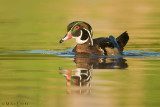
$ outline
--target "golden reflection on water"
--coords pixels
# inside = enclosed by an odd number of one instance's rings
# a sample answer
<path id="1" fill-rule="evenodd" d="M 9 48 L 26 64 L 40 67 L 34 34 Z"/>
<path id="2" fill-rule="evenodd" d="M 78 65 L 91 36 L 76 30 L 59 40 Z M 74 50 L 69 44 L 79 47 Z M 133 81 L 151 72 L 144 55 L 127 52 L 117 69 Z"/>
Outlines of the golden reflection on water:
<path id="1" fill-rule="evenodd" d="M 153 87 L 153 89 L 158 89 L 158 85 L 147 84 L 155 81 L 154 79 L 148 80 L 149 77 L 154 78 L 159 75 L 157 71 L 154 72 L 154 70 L 158 70 L 156 67 L 158 63 L 154 63 L 151 67 L 150 61 L 154 61 L 151 59 L 146 59 L 141 57 L 107 58 L 96 58 L 88 56 L 79 55 L 75 58 L 59 58 L 52 55 L 29 54 L 25 54 L 15 55 L 13 54 L 1 56 L 2 57 L 1 61 L 0 89 L 0 104 L 1 104 L 7 101 L 14 102 L 20 101 L 21 102 L 27 102 L 31 106 L 48 106 L 52 105 L 57 106 L 64 106 L 74 107 L 75 105 L 80 106 L 92 106 L 94 107 L 99 106 L 104 107 L 107 105 L 112 107 L 117 106 L 138 106 L 143 107 L 150 98 L 148 95 L 150 95 L 150 90 L 153 94 L 153 99 L 155 96 L 151 89 L 149 88 Z M 150 105 L 151 103 L 158 100 L 150 100 Z M 155 65 L 154 69 L 153 70 L 152 66 Z M 146 70 L 150 71 L 152 72 L 146 72 Z M 21 58 L 17 57 L 21 55 Z M 159 80 L 158 77 L 156 80 Z"/>
<path id="2" fill-rule="evenodd" d="M 142 60 L 136 60 L 131 58 L 96 58 L 85 57 L 84 55 L 80 56 L 79 54 L 74 60 L 75 63 L 77 68 L 75 69 L 65 70 L 61 70 L 60 73 L 62 75 L 66 78 L 67 92 L 70 96 L 68 98 L 70 103 L 68 104 L 71 106 L 86 106 L 86 105 L 94 107 L 100 106 L 102 107 L 107 105 L 108 106 L 127 106 L 131 105 L 135 106 L 139 105 L 143 105 L 143 100 L 144 96 L 143 93 L 144 75 L 141 68 L 146 64 L 141 61 Z M 129 61 L 133 60 L 133 62 Z M 140 62 L 137 64 L 136 62 Z M 130 64 L 130 66 L 127 65 Z"/>

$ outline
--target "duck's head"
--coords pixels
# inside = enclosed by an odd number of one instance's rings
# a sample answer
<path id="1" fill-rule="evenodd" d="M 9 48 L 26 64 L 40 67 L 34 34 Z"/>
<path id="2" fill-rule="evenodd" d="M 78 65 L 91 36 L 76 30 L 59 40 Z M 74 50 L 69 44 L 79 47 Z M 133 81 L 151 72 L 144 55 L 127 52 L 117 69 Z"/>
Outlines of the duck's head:
<path id="1" fill-rule="evenodd" d="M 77 21 L 70 23 L 67 28 L 67 33 L 64 37 L 64 38 L 61 39 L 60 42 L 61 43 L 71 38 L 75 38 L 78 45 L 79 44 L 83 44 L 87 42 L 92 46 L 93 46 L 92 36 L 93 34 L 92 35 L 92 30 L 91 26 L 87 23 L 82 21 Z"/>

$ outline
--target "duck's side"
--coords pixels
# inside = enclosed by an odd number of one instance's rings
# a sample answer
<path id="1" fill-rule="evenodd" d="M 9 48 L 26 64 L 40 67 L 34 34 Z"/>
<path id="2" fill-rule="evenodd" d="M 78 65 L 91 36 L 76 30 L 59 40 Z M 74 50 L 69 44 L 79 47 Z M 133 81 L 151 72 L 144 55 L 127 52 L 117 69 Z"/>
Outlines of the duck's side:
<path id="1" fill-rule="evenodd" d="M 100 49 L 98 45 L 94 43 L 94 40 L 93 42 L 93 46 L 90 46 L 90 44 L 91 43 L 87 42 L 83 44 L 77 44 L 72 51 L 76 53 L 85 53 L 99 55 L 104 55 L 104 53 L 102 49 L 101 48 Z"/>
<path id="2" fill-rule="evenodd" d="M 128 33 L 126 32 L 125 32 L 118 37 L 116 39 L 112 36 L 111 36 L 108 38 L 103 38 L 105 37 L 99 38 L 97 38 L 93 39 L 93 46 L 90 45 L 90 42 L 87 42 L 83 44 L 77 44 L 73 50 L 73 52 L 80 53 L 86 53 L 98 55 L 103 55 L 114 56 L 121 55 L 123 52 L 124 47 L 127 43 L 129 39 Z"/>

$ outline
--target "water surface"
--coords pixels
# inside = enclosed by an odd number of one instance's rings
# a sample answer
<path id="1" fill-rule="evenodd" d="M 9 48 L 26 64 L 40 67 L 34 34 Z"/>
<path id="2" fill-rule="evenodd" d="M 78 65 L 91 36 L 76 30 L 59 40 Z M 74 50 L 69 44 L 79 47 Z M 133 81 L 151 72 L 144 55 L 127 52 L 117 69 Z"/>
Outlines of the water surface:
<path id="1" fill-rule="evenodd" d="M 1 61 L 1 73 L 0 77 L 1 83 L 0 87 L 1 97 L 1 104 L 7 106 L 8 103 L 16 103 L 22 106 L 48 106 L 52 105 L 57 106 L 64 106 L 63 102 L 67 106 L 84 106 L 89 105 L 93 107 L 110 105 L 108 106 L 146 106 L 159 105 L 159 90 L 160 86 L 158 82 L 159 78 L 159 58 L 160 53 L 155 52 L 139 51 L 132 50 L 128 51 L 124 51 L 124 55 L 120 56 L 113 57 L 105 56 L 92 56 L 84 54 L 80 54 L 76 55 L 69 50 L 63 52 L 53 51 L 33 50 L 31 51 L 13 51 L 5 52 L 1 53 L 0 57 Z"/>

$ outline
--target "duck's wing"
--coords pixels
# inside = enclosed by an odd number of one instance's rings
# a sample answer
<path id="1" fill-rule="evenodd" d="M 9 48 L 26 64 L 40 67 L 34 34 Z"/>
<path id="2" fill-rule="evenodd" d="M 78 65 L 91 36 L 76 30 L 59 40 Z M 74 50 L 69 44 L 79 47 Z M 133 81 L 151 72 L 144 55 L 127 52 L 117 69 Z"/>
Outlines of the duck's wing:
<path id="1" fill-rule="evenodd" d="M 124 47 L 127 43 L 129 39 L 129 37 L 127 31 L 123 33 L 118 37 L 116 39 L 119 46 L 120 51 L 122 52 L 124 48 Z"/>
<path id="2" fill-rule="evenodd" d="M 108 47 L 112 47 L 112 44 L 110 39 L 109 38 L 101 37 L 99 38 L 97 38 L 93 39 L 93 43 L 94 45 L 98 45 L 99 47 L 104 48 L 108 46 Z"/>
<path id="3" fill-rule="evenodd" d="M 119 37 L 116 38 L 111 35 L 111 36 L 108 37 L 110 38 L 104 38 L 104 37 L 93 39 L 93 43 L 95 47 L 97 46 L 103 50 L 105 55 L 117 55 L 122 54 L 124 47 L 127 43 L 129 39 L 128 33 L 126 32 L 122 33 Z"/>
<path id="4" fill-rule="evenodd" d="M 99 49 L 97 50 L 103 50 L 104 55 L 111 55 L 113 54 L 109 54 L 113 51 L 114 46 L 115 47 L 113 42 L 111 38 L 106 38 L 103 37 L 94 39 L 93 40 L 94 47 L 96 47 Z M 116 40 L 116 39 L 115 38 L 115 40 Z"/>

